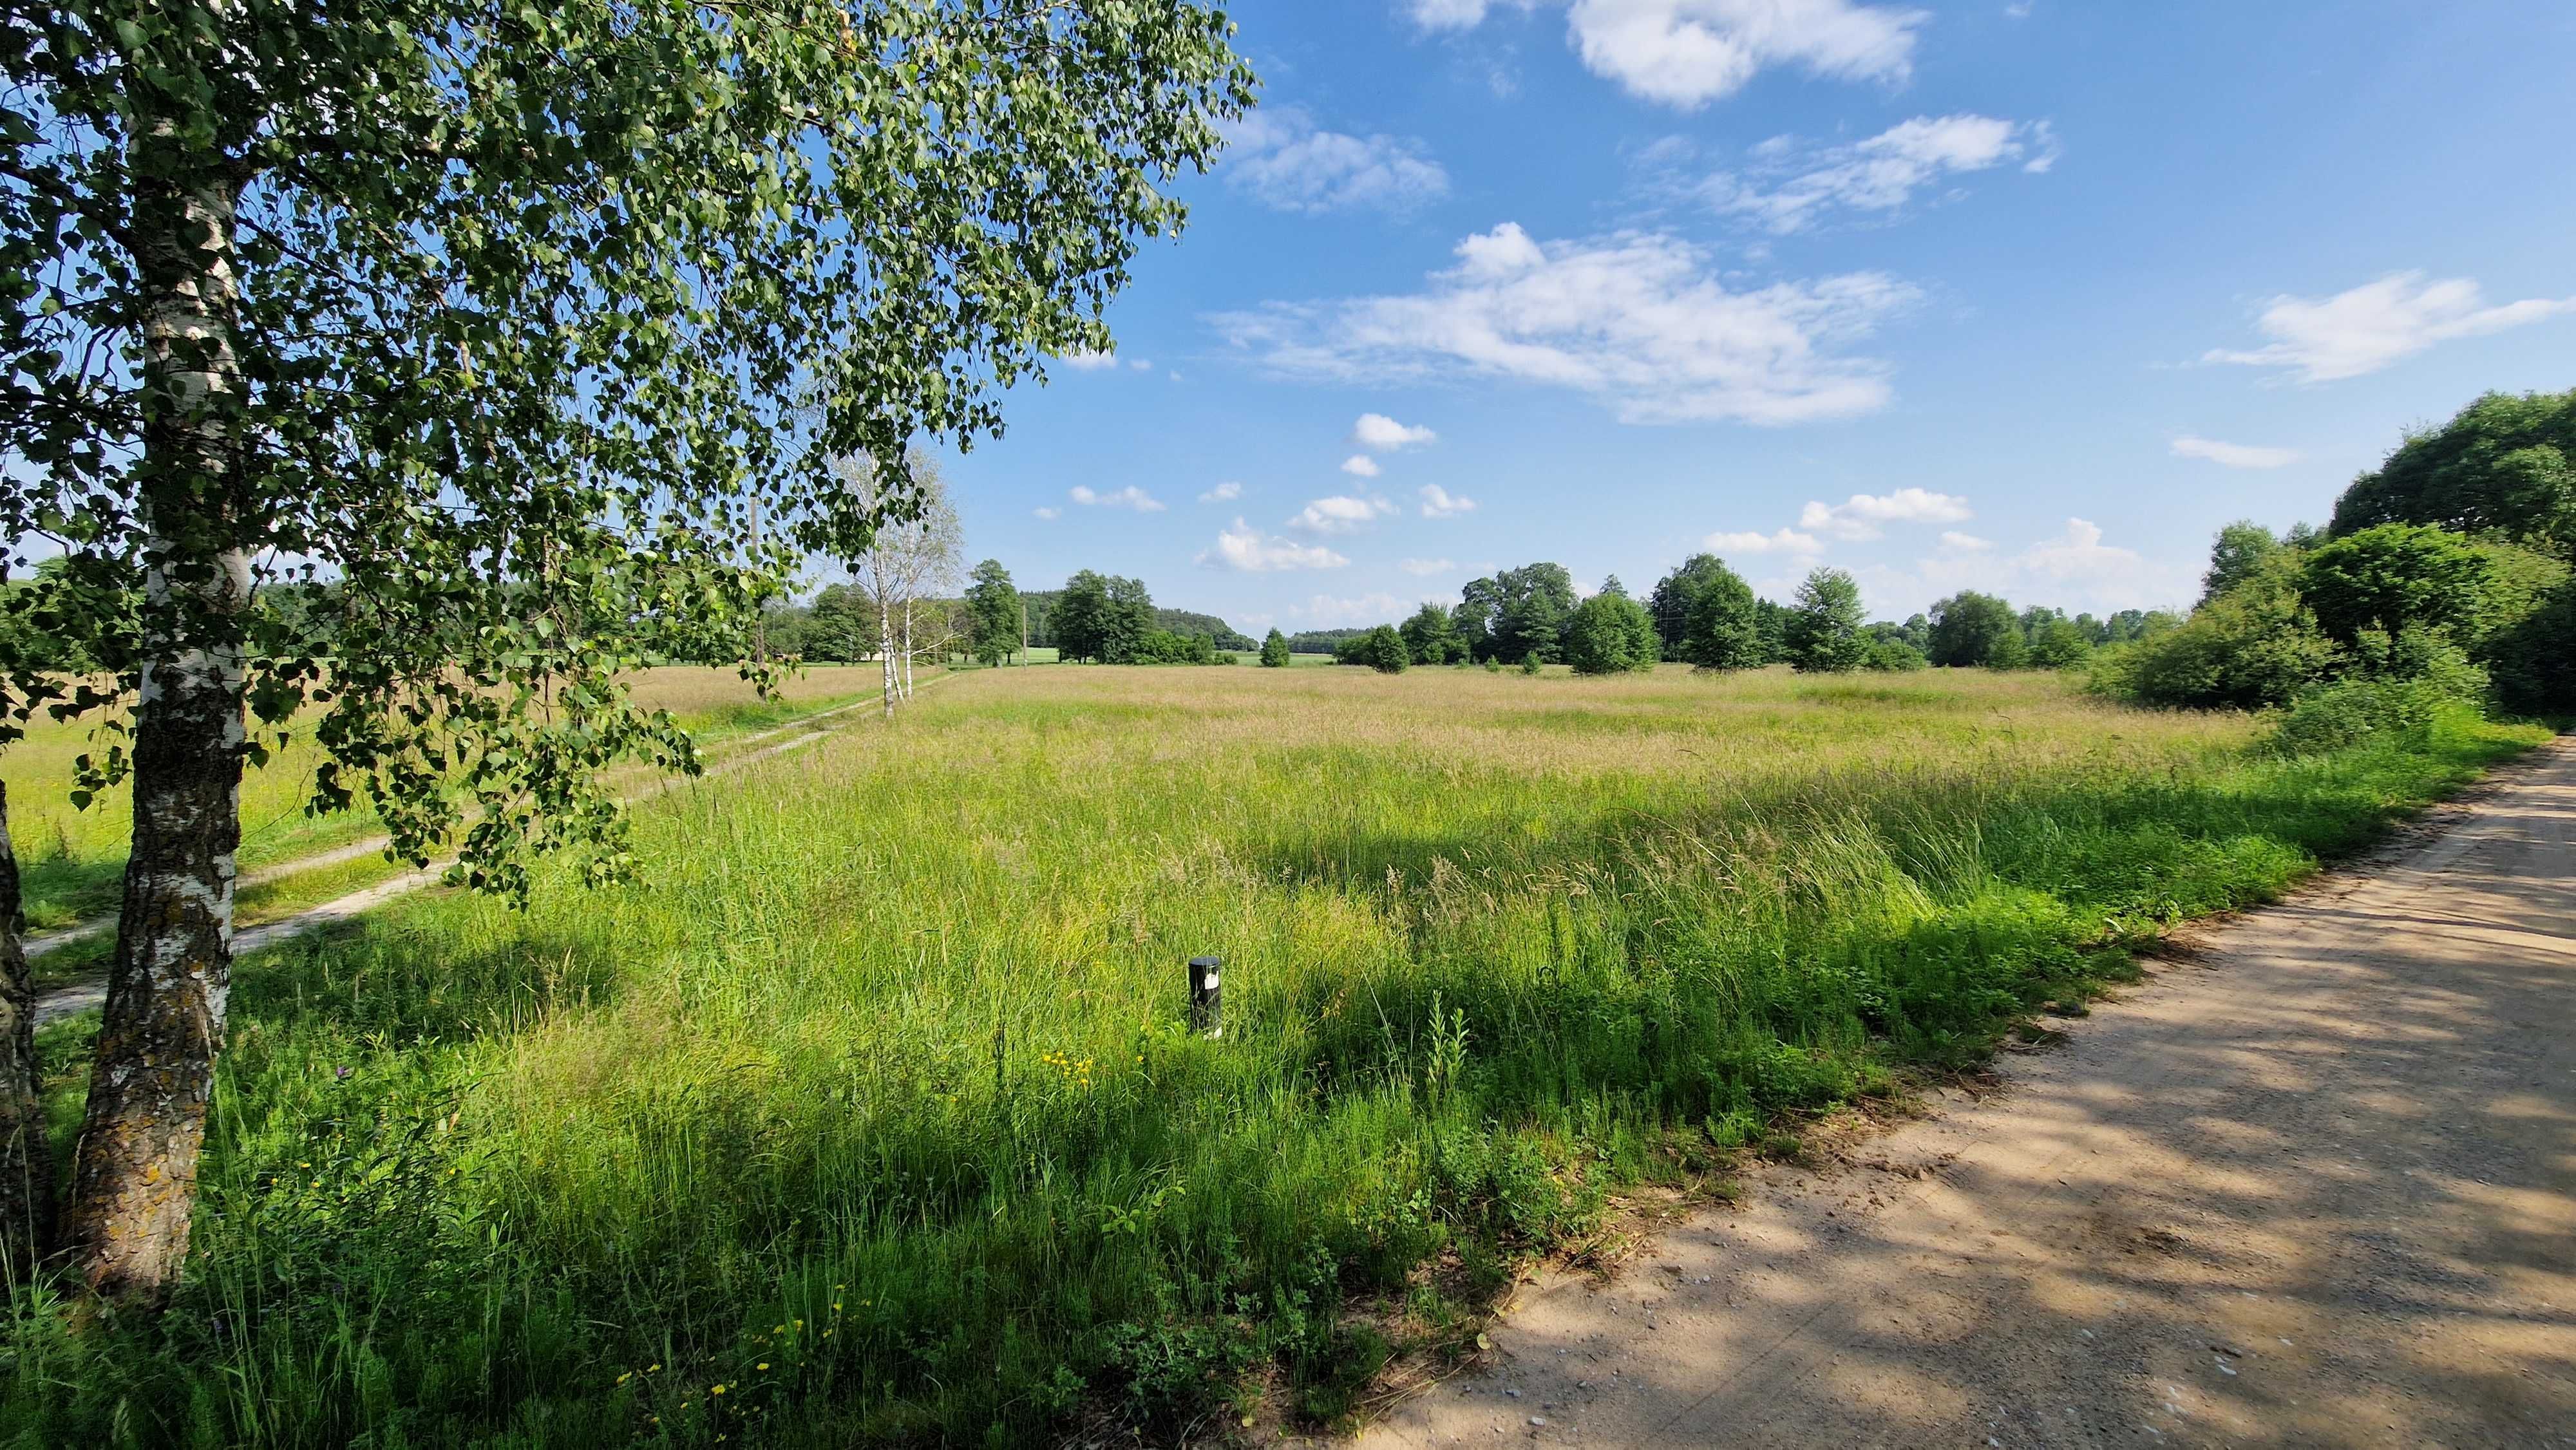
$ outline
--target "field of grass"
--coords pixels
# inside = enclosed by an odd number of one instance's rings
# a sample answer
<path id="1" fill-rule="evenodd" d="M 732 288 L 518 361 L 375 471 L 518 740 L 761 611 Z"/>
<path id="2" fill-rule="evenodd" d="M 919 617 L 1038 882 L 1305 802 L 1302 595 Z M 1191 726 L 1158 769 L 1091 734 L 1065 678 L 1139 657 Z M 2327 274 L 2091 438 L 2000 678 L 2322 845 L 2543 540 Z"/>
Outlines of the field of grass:
<path id="1" fill-rule="evenodd" d="M 1622 1188 L 1695 1180 L 1821 1109 L 1981 1055 L 2044 1005 L 2069 1010 L 2163 922 L 2262 900 L 2541 734 L 2452 718 L 2415 744 L 2289 761 L 2258 750 L 2249 718 L 2120 711 L 2040 675 L 1639 677 L 1183 668 L 972 672 L 921 698 L 902 719 L 659 797 L 639 810 L 640 884 L 596 895 L 550 881 L 528 911 L 438 896 L 246 960 L 237 976 L 188 1285 L 158 1328 L 73 1337 L 25 1293 L 0 1368 L 0 1443 L 23 1446 L 1045 1443 L 1070 1431 L 1162 1441 L 1239 1419 L 1335 1420 L 1395 1345 L 1453 1340 L 1521 1255 L 1581 1238 Z M 1182 1030 L 1185 959 L 1225 956 L 1226 1033 L 1212 1042 Z M 47 1034 L 58 1124 L 74 1122 L 82 1026 Z"/>
<path id="2" fill-rule="evenodd" d="M 20 861 L 25 912 L 31 930 L 41 932 L 114 911 L 131 827 L 130 796 L 123 786 L 101 794 L 86 810 L 73 808 L 66 796 L 74 759 L 92 747 L 93 718 L 61 722 L 40 718 L 24 739 L 0 754 L 0 778 L 7 782 L 11 837 Z M 878 666 L 817 666 L 788 681 L 774 698 L 762 701 L 733 671 L 677 665 L 642 671 L 631 682 L 641 705 L 672 711 L 706 746 L 878 690 Z M 239 861 L 245 874 L 363 839 L 380 831 L 372 811 L 363 808 L 316 817 L 305 814 L 319 757 L 308 736 L 298 736 L 263 767 L 245 772 Z"/>

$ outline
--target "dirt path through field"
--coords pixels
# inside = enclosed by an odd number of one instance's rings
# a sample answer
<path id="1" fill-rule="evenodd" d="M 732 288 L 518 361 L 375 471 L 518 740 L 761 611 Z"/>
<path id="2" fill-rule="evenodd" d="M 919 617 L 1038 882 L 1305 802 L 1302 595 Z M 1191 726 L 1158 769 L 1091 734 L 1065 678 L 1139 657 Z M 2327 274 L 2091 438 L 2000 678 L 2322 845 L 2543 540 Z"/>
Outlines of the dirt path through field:
<path id="1" fill-rule="evenodd" d="M 778 727 L 721 743 L 722 754 L 699 777 L 663 776 L 625 797 L 630 806 L 676 789 L 816 744 L 846 723 L 838 718 L 880 705 L 876 698 L 863 698 L 807 715 Z M 232 946 L 236 959 L 254 950 L 361 914 L 385 902 L 440 882 L 443 863 L 424 870 L 409 871 L 269 922 L 236 930 Z M 33 1024 L 38 1027 L 104 1005 L 107 982 L 103 970 L 37 995 Z M 388 840 L 379 837 L 247 875 L 242 885 L 382 852 Z M 115 928 L 111 917 L 26 942 L 24 950 L 31 959 Z M 915 693 L 957 676 L 947 672 L 919 682 Z"/>
<path id="2" fill-rule="evenodd" d="M 1767 1167 L 1747 1180 L 1744 1207 L 1702 1212 L 1628 1262 L 1611 1282 L 1554 1274 L 1528 1287 L 1493 1336 L 1492 1366 L 1432 1388 L 1362 1436 L 1364 1446 L 1476 1445 L 1521 1440 L 1600 1446 L 2576 1446 L 2576 750 L 2565 739 L 2374 870 L 2330 878 L 2296 899 L 2205 932 L 2199 953 L 2071 1026 L 2066 1046 L 2008 1057 L 1997 1094 L 1953 1100 L 1888 1134 L 1846 1140 L 1823 1172 Z"/>

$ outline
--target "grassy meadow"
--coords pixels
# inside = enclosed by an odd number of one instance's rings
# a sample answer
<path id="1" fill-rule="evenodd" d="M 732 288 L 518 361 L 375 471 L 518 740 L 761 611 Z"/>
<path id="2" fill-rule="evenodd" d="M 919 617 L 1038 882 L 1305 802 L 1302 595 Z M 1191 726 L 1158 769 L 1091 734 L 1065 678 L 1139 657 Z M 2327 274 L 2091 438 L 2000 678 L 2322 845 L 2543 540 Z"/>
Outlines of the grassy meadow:
<path id="1" fill-rule="evenodd" d="M 1785 1149 L 1802 1116 L 1980 1056 L 2047 1005 L 2071 1011 L 2164 922 L 2262 900 L 2542 734 L 2451 717 L 2424 740 L 2293 760 L 2262 751 L 2251 717 L 2121 710 L 2044 675 L 1701 676 L 1675 668 L 1613 680 L 1451 670 L 1070 669 L 977 671 L 812 748 L 663 794 L 638 809 L 639 884 L 595 895 L 552 881 L 528 911 L 434 895 L 246 959 L 237 976 L 188 1285 L 157 1329 L 70 1337 L 25 1293 L 0 1364 L 0 1443 L 20 1446 L 1043 1443 L 1343 1417 L 1393 1348 L 1454 1341 L 1521 1255 L 1581 1240 L 1625 1187 L 1704 1180 L 1738 1150 Z M 1226 1032 L 1211 1042 L 1180 1027 L 1188 956 L 1225 956 Z M 86 1026 L 66 1023 L 44 1040 L 68 1132 Z"/>
<path id="2" fill-rule="evenodd" d="M 24 739 L 0 752 L 0 778 L 8 785 L 9 827 L 21 867 L 24 908 L 31 931 L 44 932 L 115 911 L 131 825 L 130 792 L 122 785 L 102 793 L 85 809 L 76 809 L 65 796 L 77 756 L 110 743 L 92 738 L 97 716 L 57 722 L 40 715 Z M 790 681 L 772 699 L 762 700 L 734 671 L 692 666 L 645 669 L 629 679 L 639 704 L 672 711 L 708 745 L 878 690 L 878 665 L 817 667 Z M 298 734 L 263 767 L 246 772 L 241 792 L 242 838 L 238 859 L 247 874 L 381 834 L 373 811 L 362 808 L 317 816 L 305 814 L 319 757 L 308 734 Z M 335 876 L 351 877 L 353 885 L 388 868 L 372 856 Z"/>

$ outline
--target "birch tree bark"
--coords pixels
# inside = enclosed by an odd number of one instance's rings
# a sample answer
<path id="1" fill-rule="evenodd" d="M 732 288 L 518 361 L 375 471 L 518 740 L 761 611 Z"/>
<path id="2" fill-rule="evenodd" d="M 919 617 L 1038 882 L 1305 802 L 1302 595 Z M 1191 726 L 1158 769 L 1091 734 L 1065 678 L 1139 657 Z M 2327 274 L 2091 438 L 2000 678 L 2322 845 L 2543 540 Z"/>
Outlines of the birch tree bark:
<path id="1" fill-rule="evenodd" d="M 158 1301 L 175 1283 L 187 1252 L 197 1166 L 228 994 L 244 722 L 243 617 L 251 598 L 247 556 L 240 547 L 236 419 L 242 383 L 234 348 L 234 184 L 216 168 L 201 166 L 166 124 L 139 137 L 133 250 L 143 302 L 144 660 L 134 717 L 133 824 L 123 901 L 63 1238 L 84 1278 L 108 1297 Z"/>
<path id="2" fill-rule="evenodd" d="M 879 651 L 882 664 L 885 718 L 891 719 L 894 713 L 896 698 L 896 677 L 893 653 L 893 642 L 888 601 L 881 591 L 878 596 L 880 622 Z"/>

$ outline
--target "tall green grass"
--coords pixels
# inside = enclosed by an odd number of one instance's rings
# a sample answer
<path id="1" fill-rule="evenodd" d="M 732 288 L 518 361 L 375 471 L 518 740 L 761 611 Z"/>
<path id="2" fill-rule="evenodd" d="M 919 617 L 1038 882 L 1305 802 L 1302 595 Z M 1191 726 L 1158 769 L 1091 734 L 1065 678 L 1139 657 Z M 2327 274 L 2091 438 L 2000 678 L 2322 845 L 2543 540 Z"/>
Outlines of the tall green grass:
<path id="1" fill-rule="evenodd" d="M 42 932 L 115 912 L 131 828 L 130 797 L 124 784 L 105 790 L 84 810 L 69 803 L 76 758 L 118 743 L 123 716 L 100 714 L 60 722 L 40 715 L 23 739 L 0 752 L 0 777 L 7 781 L 11 834 L 22 871 L 22 908 L 32 929 Z M 817 666 L 786 682 L 778 694 L 764 701 L 734 671 L 695 666 L 666 666 L 640 671 L 627 681 L 643 707 L 670 710 L 704 745 L 789 721 L 828 706 L 865 697 L 877 688 L 877 666 Z M 281 866 L 382 832 L 371 808 L 310 815 L 315 769 L 321 758 L 308 729 L 290 729 L 288 742 L 263 765 L 245 771 L 240 803 L 242 834 L 237 858 L 245 871 Z"/>
<path id="2" fill-rule="evenodd" d="M 240 971 L 188 1286 L 159 1327 L 69 1336 L 37 1292 L 19 1293 L 0 1388 L 0 1435 L 19 1445 L 543 1445 L 1041 1441 L 1077 1425 L 1167 1436 L 1216 1414 L 1341 1415 L 1398 1334 L 1451 1323 L 1522 1254 L 1586 1233 L 1620 1188 L 1683 1177 L 1803 1112 L 1883 1089 L 1908 1064 L 1967 1064 L 2043 1002 L 2074 1002 L 2162 922 L 2259 901 L 2539 736 L 2451 716 L 2428 736 L 2299 760 L 2258 751 L 2243 717 L 2135 714 L 2072 698 L 2051 679 L 1943 672 L 1861 688 L 1775 676 L 1588 681 L 1455 672 L 1052 670 L 962 677 L 896 723 L 654 801 L 640 824 L 641 884 L 601 895 L 551 883 L 524 915 L 469 899 L 414 900 L 341 937 L 274 950 Z M 1186 957 L 1226 956 L 1227 1032 L 1210 1042 L 1180 1029 Z M 62 1123 L 72 1121 L 78 1031 L 55 1032 Z"/>

